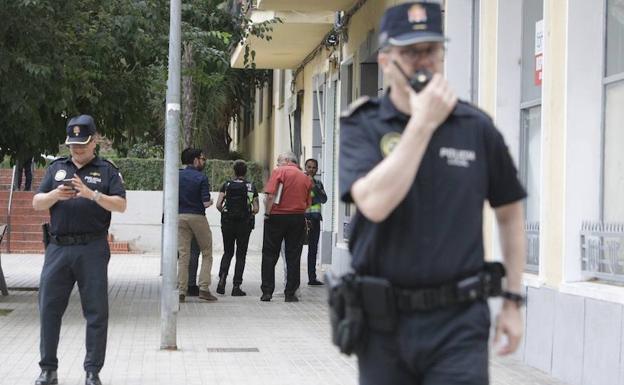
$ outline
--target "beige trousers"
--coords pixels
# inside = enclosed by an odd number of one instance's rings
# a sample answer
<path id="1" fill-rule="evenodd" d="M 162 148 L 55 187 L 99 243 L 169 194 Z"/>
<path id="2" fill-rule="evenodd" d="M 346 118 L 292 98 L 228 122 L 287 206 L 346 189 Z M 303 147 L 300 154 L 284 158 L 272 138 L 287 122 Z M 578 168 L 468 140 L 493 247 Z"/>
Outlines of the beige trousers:
<path id="1" fill-rule="evenodd" d="M 191 243 L 193 235 L 198 242 L 202 255 L 202 259 L 198 282 L 199 289 L 203 291 L 208 291 L 211 283 L 212 253 L 212 236 L 210 227 L 206 217 L 204 215 L 192 214 L 179 214 L 178 235 L 178 250 L 179 254 L 178 263 L 178 288 L 180 294 L 186 294 L 188 286 L 188 274 L 190 255 Z"/>

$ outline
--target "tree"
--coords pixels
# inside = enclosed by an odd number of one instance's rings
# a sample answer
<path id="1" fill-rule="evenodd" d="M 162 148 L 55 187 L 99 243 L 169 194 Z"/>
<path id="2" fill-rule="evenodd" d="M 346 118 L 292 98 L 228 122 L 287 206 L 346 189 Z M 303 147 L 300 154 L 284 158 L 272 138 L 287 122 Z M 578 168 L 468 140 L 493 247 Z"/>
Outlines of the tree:
<path id="1" fill-rule="evenodd" d="M 156 136 L 160 135 L 162 123 L 158 118 L 162 104 L 157 115 L 153 100 L 162 99 L 165 86 L 159 87 L 153 82 L 164 70 L 166 61 L 167 11 L 166 0 L 123 1 L 119 0 L 69 0 L 60 2 L 53 0 L 1 0 L 0 17 L 3 21 L 0 31 L 0 157 L 9 154 L 14 160 L 18 154 L 26 151 L 56 153 L 65 136 L 64 127 L 68 117 L 80 113 L 89 113 L 95 117 L 99 130 L 118 145 L 132 141 L 138 133 L 151 132 Z"/>
<path id="2" fill-rule="evenodd" d="M 270 40 L 268 33 L 279 20 L 272 20 L 254 25 L 245 15 L 245 8 L 240 13 L 232 14 L 225 9 L 224 2 L 215 0 L 210 1 L 192 0 L 183 4 L 183 29 L 184 35 L 183 72 L 183 137 L 187 145 L 197 144 L 212 158 L 226 158 L 229 153 L 230 138 L 228 132 L 228 128 L 231 121 L 238 118 L 243 106 L 250 108 L 254 100 L 253 91 L 268 80 L 269 71 L 256 70 L 253 61 L 254 52 L 247 47 L 245 53 L 247 69 L 234 69 L 230 67 L 229 58 L 235 46 L 246 39 L 250 34 Z"/>

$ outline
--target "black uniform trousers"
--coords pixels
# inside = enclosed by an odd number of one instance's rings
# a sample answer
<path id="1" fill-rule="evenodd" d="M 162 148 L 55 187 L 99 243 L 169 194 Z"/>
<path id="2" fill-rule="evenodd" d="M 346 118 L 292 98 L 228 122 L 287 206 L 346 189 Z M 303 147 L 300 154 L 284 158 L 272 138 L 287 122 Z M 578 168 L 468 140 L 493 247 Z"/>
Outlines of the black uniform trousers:
<path id="1" fill-rule="evenodd" d="M 305 219 L 304 214 L 274 214 L 264 221 L 264 226 L 261 271 L 262 280 L 261 289 L 263 294 L 273 294 L 275 287 L 275 266 L 278 260 L 282 242 L 284 241 L 285 245 L 285 256 L 287 268 L 287 280 L 285 290 L 285 295 L 294 295 L 300 284 L 300 262 L 305 230 Z"/>
<path id="2" fill-rule="evenodd" d="M 31 158 L 24 161 L 18 161 L 16 165 L 16 184 L 15 189 L 20 190 L 22 179 L 22 173 L 24 174 L 25 178 L 24 191 L 30 191 L 32 183 L 33 178 L 32 171 L 32 165 L 33 159 Z"/>
<path id="3" fill-rule="evenodd" d="M 107 270 L 110 254 L 108 242 L 105 236 L 83 245 L 62 246 L 51 243 L 47 246 L 45 253 L 45 259 L 40 279 L 39 302 L 41 329 L 40 349 L 41 359 L 39 364 L 42 369 L 56 370 L 58 366 L 57 350 L 60 333 L 62 317 L 67 307 L 71 292 L 77 281 L 83 313 L 87 323 L 86 330 L 86 356 L 84 362 L 85 371 L 99 372 L 104 363 L 107 338 L 108 316 L 108 293 Z"/>
<path id="4" fill-rule="evenodd" d="M 224 278 L 227 277 L 232 259 L 235 252 L 236 256 L 235 269 L 233 281 L 233 285 L 237 286 L 242 284 L 248 246 L 251 230 L 250 219 L 246 219 L 238 220 L 223 218 L 221 222 L 221 229 L 223 238 L 224 252 L 220 266 L 219 276 Z"/>
<path id="5" fill-rule="evenodd" d="M 366 345 L 358 354 L 359 378 L 360 385 L 484 385 L 488 385 L 488 342 L 490 323 L 490 313 L 486 301 L 482 301 L 429 312 L 417 312 L 401 315 L 395 332 L 389 333 L 369 332 Z"/>
<path id="6" fill-rule="evenodd" d="M 309 227 L 310 225 L 308 236 L 308 255 L 307 259 L 308 269 L 308 281 L 312 282 L 317 280 L 316 269 L 316 262 L 318 250 L 318 244 L 320 236 L 320 219 L 308 218 Z"/>

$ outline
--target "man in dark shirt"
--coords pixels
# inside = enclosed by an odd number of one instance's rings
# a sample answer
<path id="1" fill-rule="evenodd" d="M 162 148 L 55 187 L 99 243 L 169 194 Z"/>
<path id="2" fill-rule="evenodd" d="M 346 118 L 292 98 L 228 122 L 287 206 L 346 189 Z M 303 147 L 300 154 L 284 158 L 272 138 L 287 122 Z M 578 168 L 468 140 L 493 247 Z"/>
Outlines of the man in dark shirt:
<path id="1" fill-rule="evenodd" d="M 305 215 L 308 226 L 308 255 L 307 259 L 308 267 L 308 285 L 315 286 L 323 285 L 323 283 L 317 279 L 316 270 L 316 262 L 318 250 L 318 244 L 320 236 L 322 216 L 321 211 L 321 205 L 327 202 L 327 196 L 322 182 L 314 178 L 318 170 L 318 161 L 312 158 L 305 161 L 305 173 L 312 179 L 314 186 L 311 192 L 311 205 L 306 211 Z"/>
<path id="2" fill-rule="evenodd" d="M 202 255 L 202 262 L 199 277 L 199 298 L 208 301 L 214 301 L 218 299 L 210 293 L 212 258 L 212 234 L 204 210 L 212 205 L 209 181 L 202 171 L 205 166 L 206 160 L 200 149 L 186 148 L 181 155 L 181 159 L 186 168 L 180 170 L 179 177 L 179 209 L 178 246 L 179 257 L 178 264 L 178 286 L 180 303 L 185 301 L 188 284 L 190 251 L 192 238 L 195 237 L 201 249 Z"/>
<path id="3" fill-rule="evenodd" d="M 390 295 L 375 297 L 395 305 L 398 312 L 392 332 L 388 332 L 389 326 L 369 322 L 382 318 L 368 314 L 367 338 L 357 353 L 361 384 L 484 385 L 488 383 L 488 343 L 490 316 L 485 297 L 489 286 L 487 282 L 466 291 L 467 282 L 484 282 L 483 205 L 486 200 L 495 211 L 507 275 L 503 308 L 497 319 L 495 339 L 505 334 L 507 341 L 498 352 L 506 355 L 517 349 L 522 333 L 522 319 L 519 307 L 522 303 L 522 274 L 525 255 L 522 200 L 525 194 L 502 136 L 487 115 L 473 105 L 459 101 L 442 75 L 444 52 L 440 4 L 431 3 L 405 3 L 388 9 L 382 18 L 378 61 L 391 87 L 384 97 L 377 99 L 364 98 L 354 103 L 341 119 L 340 158 L 340 193 L 343 201 L 356 203 L 358 211 L 353 220 L 350 247 L 353 267 L 358 275 L 372 277 L 370 281 L 381 287 L 380 281 L 390 285 Z M 401 72 L 411 77 L 424 68 L 433 74 L 428 84 L 417 94 Z"/>
<path id="4" fill-rule="evenodd" d="M 267 194 L 263 241 L 261 274 L 262 278 L 261 288 L 262 292 L 261 301 L 270 301 L 275 288 L 275 266 L 279 257 L 281 243 L 285 241 L 285 255 L 287 267 L 287 280 L 285 290 L 285 302 L 297 302 L 299 298 L 295 295 L 300 283 L 300 262 L 305 226 L 305 210 L 311 204 L 310 193 L 313 186 L 311 179 L 302 172 L 296 164 L 296 156 L 291 151 L 280 155 L 278 162 L 279 166 L 274 170 L 265 188 Z"/>
<path id="5" fill-rule="evenodd" d="M 39 306 L 41 322 L 40 365 L 42 371 L 35 384 L 40 385 L 56 384 L 58 363 L 57 352 L 62 318 L 75 282 L 78 283 L 84 317 L 87 321 L 86 334 L 86 356 L 84 362 L 87 385 L 101 385 L 98 374 L 104 363 L 107 337 L 108 315 L 108 293 L 107 270 L 110 254 L 107 238 L 112 212 L 124 212 L 126 208 L 125 190 L 120 173 L 114 164 L 95 155 L 96 141 L 96 127 L 93 118 L 88 115 L 81 115 L 68 120 L 66 143 L 69 147 L 71 157 L 57 159 L 51 163 L 33 200 L 34 210 L 50 210 L 50 223 L 44 236 L 50 242 L 46 244 L 44 265 L 41 273 L 39 293 Z"/>

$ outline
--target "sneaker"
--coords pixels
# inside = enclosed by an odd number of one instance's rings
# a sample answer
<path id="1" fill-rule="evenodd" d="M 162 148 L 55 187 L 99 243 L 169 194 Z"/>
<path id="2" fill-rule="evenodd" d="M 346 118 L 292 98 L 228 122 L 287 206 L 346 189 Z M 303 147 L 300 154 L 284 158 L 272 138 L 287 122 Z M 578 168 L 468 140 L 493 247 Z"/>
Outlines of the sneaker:
<path id="1" fill-rule="evenodd" d="M 264 302 L 267 302 L 271 301 L 272 295 L 270 294 L 266 294 L 266 293 L 261 296 L 260 300 Z"/>
<path id="2" fill-rule="evenodd" d="M 219 294 L 225 294 L 226 279 L 225 276 L 221 276 L 218 283 L 216 291 Z"/>
<path id="3" fill-rule="evenodd" d="M 286 295 L 285 298 L 285 302 L 299 302 L 299 300 L 297 296 L 293 294 L 294 295 Z"/>
<path id="4" fill-rule="evenodd" d="M 232 296 L 246 296 L 246 292 L 243 291 L 240 287 L 241 286 L 234 286 L 231 293 Z"/>
<path id="5" fill-rule="evenodd" d="M 213 296 L 210 292 L 209 290 L 203 291 L 205 290 L 200 290 L 199 293 L 199 298 L 208 301 L 217 301 L 217 297 Z"/>
<path id="6" fill-rule="evenodd" d="M 185 296 L 186 298 L 185 294 L 179 294 L 179 301 L 180 303 L 184 303 L 185 301 Z"/>
<path id="7" fill-rule="evenodd" d="M 188 286 L 187 291 L 187 295 L 190 297 L 199 295 L 199 287 L 195 285 L 191 285 L 193 286 Z"/>
<path id="8" fill-rule="evenodd" d="M 315 279 L 315 280 L 310 281 L 309 280 L 308 285 L 313 286 L 320 286 L 324 285 L 324 283 L 320 281 Z"/>

